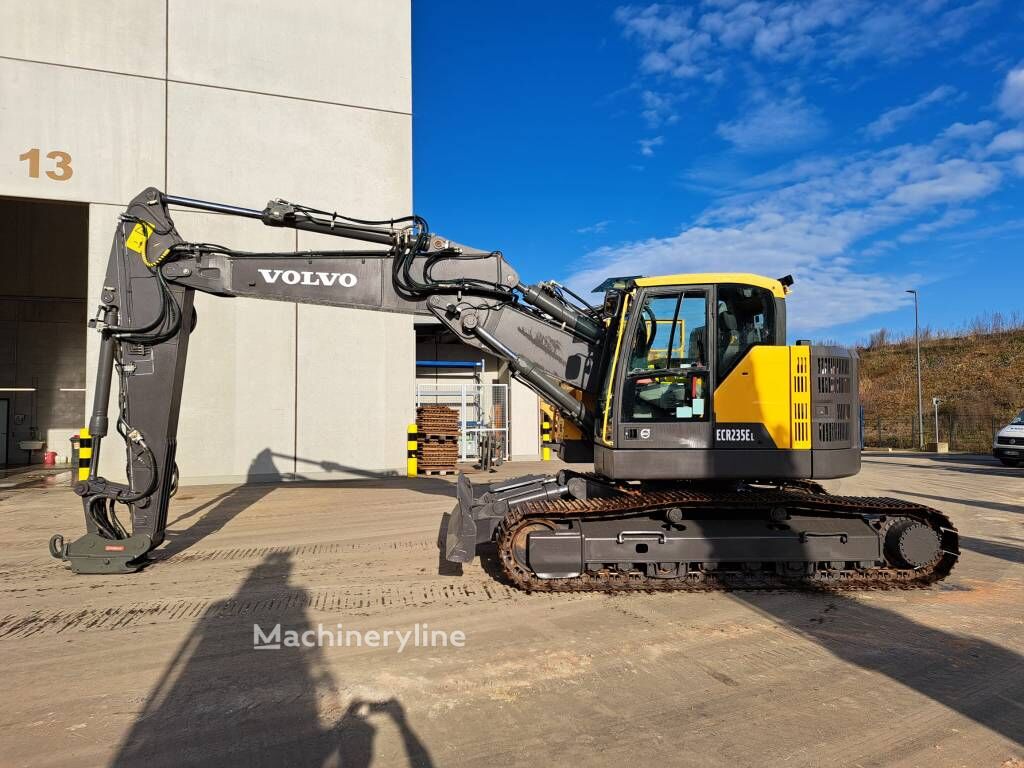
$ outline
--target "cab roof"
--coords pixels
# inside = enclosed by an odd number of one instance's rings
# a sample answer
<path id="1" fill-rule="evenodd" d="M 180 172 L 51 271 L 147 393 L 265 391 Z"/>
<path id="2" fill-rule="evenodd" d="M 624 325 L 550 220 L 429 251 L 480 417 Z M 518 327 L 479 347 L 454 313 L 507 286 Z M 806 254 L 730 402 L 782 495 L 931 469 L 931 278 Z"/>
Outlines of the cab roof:
<path id="1" fill-rule="evenodd" d="M 783 278 L 779 280 L 767 278 L 762 274 L 755 274 L 751 272 L 694 272 L 690 274 L 668 274 L 654 278 L 636 278 L 632 281 L 641 288 L 659 288 L 663 286 L 698 286 L 713 284 L 738 284 L 744 286 L 755 286 L 769 290 L 775 298 L 784 299 L 788 290 L 788 286 L 793 285 L 793 278 Z"/>

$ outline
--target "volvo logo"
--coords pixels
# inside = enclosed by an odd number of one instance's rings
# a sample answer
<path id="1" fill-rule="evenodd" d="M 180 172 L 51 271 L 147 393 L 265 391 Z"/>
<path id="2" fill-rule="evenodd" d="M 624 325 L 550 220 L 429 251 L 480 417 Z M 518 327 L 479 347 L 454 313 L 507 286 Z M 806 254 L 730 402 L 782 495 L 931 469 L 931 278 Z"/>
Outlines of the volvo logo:
<path id="1" fill-rule="evenodd" d="M 357 276 L 351 273 L 322 272 L 270 269 L 261 269 L 257 270 L 267 284 L 274 284 L 279 281 L 287 285 L 325 286 L 330 287 L 337 285 L 348 288 L 355 286 L 357 282 Z"/>

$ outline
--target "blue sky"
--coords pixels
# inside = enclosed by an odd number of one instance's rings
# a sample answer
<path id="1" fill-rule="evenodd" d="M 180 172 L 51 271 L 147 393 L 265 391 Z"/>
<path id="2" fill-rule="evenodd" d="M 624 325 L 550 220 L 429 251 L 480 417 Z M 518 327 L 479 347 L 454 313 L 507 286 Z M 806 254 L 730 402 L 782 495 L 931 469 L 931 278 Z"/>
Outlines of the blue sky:
<path id="1" fill-rule="evenodd" d="M 595 2 L 468 2 L 419 0 L 413 4 L 414 200 L 435 231 L 467 244 L 502 250 L 527 281 L 555 279 L 588 291 L 606 275 L 748 270 L 774 276 L 793 273 L 797 281 L 790 302 L 790 335 L 856 341 L 882 325 L 904 332 L 914 326 L 910 286 L 922 290 L 922 323 L 954 328 L 980 312 L 1024 310 L 1024 6 L 1017 2 L 807 0 L 631 5 Z"/>

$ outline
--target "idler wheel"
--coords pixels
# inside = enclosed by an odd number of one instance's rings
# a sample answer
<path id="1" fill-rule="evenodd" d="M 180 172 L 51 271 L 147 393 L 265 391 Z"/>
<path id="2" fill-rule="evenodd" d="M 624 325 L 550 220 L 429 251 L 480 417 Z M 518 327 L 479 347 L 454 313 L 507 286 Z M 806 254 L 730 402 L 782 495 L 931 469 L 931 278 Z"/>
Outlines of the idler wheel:
<path id="1" fill-rule="evenodd" d="M 512 534 L 511 549 L 513 557 L 519 565 L 526 569 L 530 568 L 528 561 L 528 535 L 535 532 L 553 530 L 555 525 L 545 520 L 535 520 L 526 522 L 518 527 Z"/>

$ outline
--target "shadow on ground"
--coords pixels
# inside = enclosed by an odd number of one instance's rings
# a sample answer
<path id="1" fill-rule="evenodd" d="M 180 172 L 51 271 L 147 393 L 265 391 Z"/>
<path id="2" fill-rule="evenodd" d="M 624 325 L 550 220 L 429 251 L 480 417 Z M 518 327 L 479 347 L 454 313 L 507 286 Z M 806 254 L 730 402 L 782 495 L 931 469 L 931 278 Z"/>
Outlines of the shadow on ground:
<path id="1" fill-rule="evenodd" d="M 320 489 L 341 488 L 363 489 L 370 488 L 404 489 L 454 499 L 455 485 L 439 478 L 425 477 L 414 478 L 395 476 L 384 477 L 328 461 L 295 459 L 299 462 L 317 466 L 325 471 L 362 475 L 367 479 L 341 480 L 314 480 L 302 475 L 278 472 L 273 457 L 296 458 L 274 453 L 268 448 L 260 451 L 250 464 L 245 484 L 235 487 L 169 521 L 165 537 L 166 543 L 154 555 L 153 560 L 166 560 L 183 552 L 203 539 L 219 531 L 238 515 L 277 489 L 314 488 Z M 188 528 L 180 529 L 180 524 L 198 517 Z"/>
<path id="2" fill-rule="evenodd" d="M 318 647 L 254 650 L 254 618 L 240 614 L 236 606 L 257 603 L 280 607 L 280 613 L 258 622 L 265 633 L 278 621 L 284 628 L 303 632 L 313 628 L 304 610 L 310 599 L 306 591 L 289 583 L 292 566 L 289 555 L 274 552 L 251 571 L 234 596 L 211 606 L 189 634 L 160 678 L 122 742 L 111 765 L 156 767 L 207 764 L 222 766 L 334 766 L 364 768 L 374 763 L 380 727 L 388 721 L 398 733 L 408 765 L 432 767 L 431 755 L 411 725 L 400 700 L 371 701 L 355 698 L 345 703 Z"/>
<path id="3" fill-rule="evenodd" d="M 930 494 L 919 493 L 903 490 L 890 489 L 886 492 L 899 495 L 925 499 L 968 507 L 973 507 L 997 511 L 1024 514 L 1024 505 L 1005 503 Z"/>
<path id="4" fill-rule="evenodd" d="M 1024 720 L 1021 716 L 1020 703 L 1024 698 L 1024 656 L 983 639 L 939 630 L 922 624 L 893 611 L 840 594 L 781 594 L 738 592 L 733 596 L 761 614 L 783 623 L 843 661 L 880 674 L 929 698 L 1019 744 L 1024 744 Z"/>
<path id="5" fill-rule="evenodd" d="M 959 540 L 961 547 L 1012 563 L 1024 564 L 1024 547 L 1012 544 L 971 537 L 961 536 Z"/>
<path id="6" fill-rule="evenodd" d="M 866 453 L 861 456 L 864 463 L 886 466 L 905 466 L 919 469 L 926 468 L 973 474 L 988 474 L 1003 477 L 1024 477 L 1024 469 L 1006 467 L 1002 465 L 993 457 L 971 454 L 950 454 L 946 455 L 915 453 L 870 454 Z M 890 460 L 889 456 L 896 457 L 923 459 L 926 463 L 903 462 Z M 879 461 L 879 457 L 885 457 L 884 461 Z"/>

